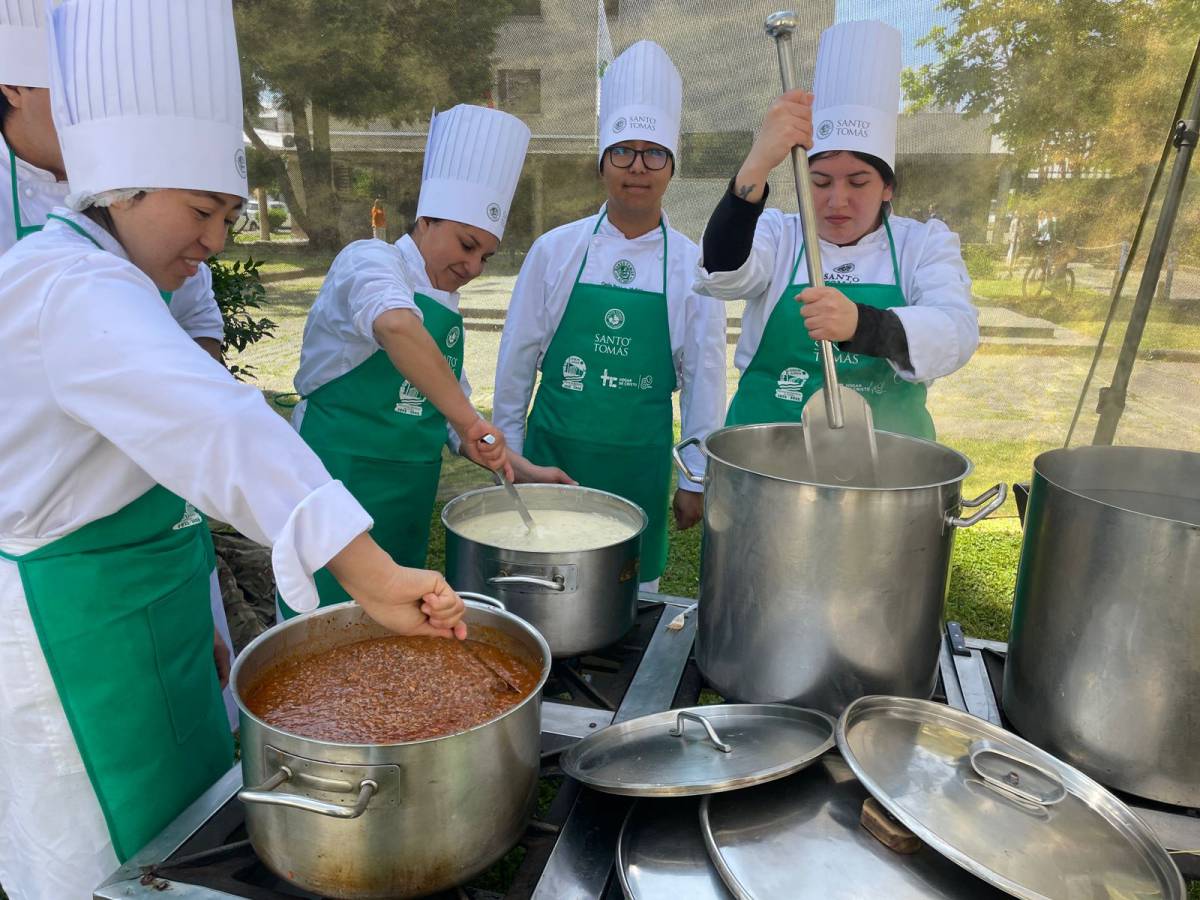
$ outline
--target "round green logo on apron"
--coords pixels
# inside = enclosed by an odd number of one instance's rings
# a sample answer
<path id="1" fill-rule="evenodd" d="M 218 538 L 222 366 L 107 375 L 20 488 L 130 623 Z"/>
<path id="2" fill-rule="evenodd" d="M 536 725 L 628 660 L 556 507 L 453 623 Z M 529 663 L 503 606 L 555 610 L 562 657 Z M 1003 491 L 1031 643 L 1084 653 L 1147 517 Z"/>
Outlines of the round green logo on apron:
<path id="1" fill-rule="evenodd" d="M 623 325 L 625 321 L 625 314 L 621 309 L 617 308 L 607 310 L 604 320 L 608 328 L 612 330 L 619 330 Z"/>
<path id="2" fill-rule="evenodd" d="M 614 277 L 619 284 L 626 285 L 631 283 L 636 276 L 636 270 L 631 261 L 624 259 L 620 259 L 614 264 L 612 272 Z"/>

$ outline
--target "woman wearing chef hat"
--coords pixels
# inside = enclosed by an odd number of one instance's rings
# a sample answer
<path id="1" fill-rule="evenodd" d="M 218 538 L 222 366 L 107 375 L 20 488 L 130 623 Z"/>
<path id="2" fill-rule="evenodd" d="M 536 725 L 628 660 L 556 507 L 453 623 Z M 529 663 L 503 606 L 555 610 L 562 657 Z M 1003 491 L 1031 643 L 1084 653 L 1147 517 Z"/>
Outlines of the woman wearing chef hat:
<path id="1" fill-rule="evenodd" d="M 19 240 L 42 230 L 52 209 L 63 204 L 70 191 L 50 106 L 48 48 L 44 25 L 46 0 L 10 0 L 0 3 L 0 168 L 8 177 L 0 181 L 8 189 L 0 190 L 0 255 Z M 196 274 L 186 280 L 179 290 L 163 295 L 172 315 L 187 334 L 220 362 L 225 326 L 213 292 L 211 273 L 207 266 L 200 266 Z M 212 608 L 225 659 L 232 654 L 232 644 L 215 569 L 212 576 Z M 232 722 L 236 722 L 236 707 L 227 693 L 227 704 Z"/>
<path id="2" fill-rule="evenodd" d="M 72 192 L 39 234 L 29 236 L 0 258 L 0 339 L 6 351 L 0 394 L 0 614 L 0 881 L 12 900 L 82 898 L 209 787 L 233 763 L 232 746 L 212 659 L 209 566 L 197 508 L 212 512 L 272 548 L 275 573 L 283 594 L 295 609 L 316 607 L 313 572 L 327 565 L 373 618 L 399 632 L 463 636 L 462 603 L 437 574 L 400 568 L 369 538 L 370 518 L 287 425 L 267 408 L 257 390 L 237 382 L 180 331 L 158 294 L 178 288 L 222 243 L 246 193 L 241 94 L 230 0 L 66 0 L 50 20 L 52 105 Z"/>
<path id="3" fill-rule="evenodd" d="M 334 261 L 308 316 L 295 385 L 302 398 L 292 422 L 335 477 L 341 479 L 375 519 L 373 536 L 398 562 L 422 566 L 426 557 L 431 516 L 440 475 L 442 446 L 448 441 L 473 461 L 517 480 L 567 480 L 559 471 L 541 469 L 507 453 L 502 435 L 472 407 L 463 363 L 465 338 L 458 291 L 480 274 L 502 238 L 531 132 L 525 124 L 507 112 L 462 104 L 431 118 L 415 230 L 392 245 L 372 238 L 348 245 Z M 322 606 L 348 599 L 334 579 L 322 571 L 317 578 Z M 280 616 L 289 618 L 295 612 L 282 602 Z"/>
<path id="4" fill-rule="evenodd" d="M 617 493 L 641 505 L 650 519 L 643 537 L 640 576 L 646 589 L 654 589 L 666 563 L 673 435 L 672 393 L 681 389 L 682 436 L 704 436 L 720 424 L 725 398 L 725 316 L 720 304 L 692 293 L 691 283 L 699 252 L 694 243 L 669 226 L 661 201 L 676 167 L 682 100 L 682 80 L 665 51 L 652 41 L 639 41 L 607 67 L 601 82 L 599 165 L 608 200 L 598 213 L 548 232 L 532 245 L 515 285 L 500 345 L 494 404 L 495 419 L 512 447 L 521 448 L 531 461 L 559 466 L 585 486 Z M 681 480 L 673 502 L 678 527 L 688 528 L 700 519 L 702 498 L 694 484 Z M 703 457 L 697 452 L 689 461 L 694 470 L 703 470 Z M 541 385 L 530 409 L 535 377 L 541 370 Z"/>
<path id="5" fill-rule="evenodd" d="M 879 22 L 846 22 L 825 30 L 818 46 L 814 103 L 800 90 L 778 98 L 768 112 L 754 145 L 706 228 L 696 290 L 724 300 L 747 300 L 734 364 L 743 373 L 726 419 L 729 425 L 800 420 L 803 405 L 824 382 L 816 340 L 835 340 L 838 372 L 843 384 L 866 395 L 877 428 L 932 439 L 935 429 L 925 404 L 927 384 L 964 366 L 978 345 L 978 324 L 958 240 L 938 219 L 924 223 L 888 214 L 895 185 L 894 167 L 901 47 L 899 32 Z M 767 176 L 797 144 L 810 144 L 809 159 L 826 285 L 807 287 L 800 217 L 765 207 Z"/>

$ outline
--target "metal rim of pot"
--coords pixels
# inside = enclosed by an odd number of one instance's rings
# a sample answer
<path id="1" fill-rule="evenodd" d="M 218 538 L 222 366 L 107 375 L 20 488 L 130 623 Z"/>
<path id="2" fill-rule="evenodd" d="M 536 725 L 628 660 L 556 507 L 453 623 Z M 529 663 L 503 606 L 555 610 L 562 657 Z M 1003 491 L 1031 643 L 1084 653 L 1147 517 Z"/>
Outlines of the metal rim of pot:
<path id="1" fill-rule="evenodd" d="M 1187 891 L 1178 868 L 1152 831 L 1113 794 L 1083 773 L 1022 738 L 960 710 L 926 700 L 877 695 L 860 698 L 845 708 L 836 726 L 837 747 L 861 784 L 901 823 L 940 854 L 976 876 L 1014 896 L 1030 900 L 1046 900 L 1049 895 L 993 867 L 998 859 L 1023 859 L 1030 865 L 1026 854 L 1001 837 L 993 842 L 999 851 L 990 862 L 955 844 L 964 836 L 954 825 L 979 819 L 978 810 L 954 805 L 960 780 L 969 794 L 994 802 L 989 823 L 995 831 L 1010 822 L 1051 829 L 1052 836 L 1063 837 L 1051 824 L 1081 805 L 1100 818 L 1123 840 L 1106 845 L 1132 851 L 1154 879 L 1166 900 L 1184 900 Z M 928 741 L 911 743 L 902 738 L 884 752 L 885 739 L 877 728 L 869 744 L 874 752 L 863 757 L 855 749 L 855 730 L 875 723 L 898 723 L 911 726 Z M 969 740 L 965 760 L 950 756 L 949 743 Z M 883 780 L 898 776 L 904 787 L 893 795 Z M 932 798 L 920 811 L 910 809 L 915 797 Z M 939 817 L 935 799 L 956 815 Z M 1001 824 L 996 812 L 1017 813 Z M 891 764 L 897 771 L 880 770 L 881 764 Z M 1045 841 L 1045 846 L 1061 846 L 1062 842 Z M 1063 875 L 1060 862 L 1055 874 Z"/>
<path id="2" fill-rule="evenodd" d="M 467 607 L 491 612 L 524 629 L 537 644 L 543 653 L 540 679 L 532 692 L 512 707 L 486 721 L 460 731 L 418 740 L 381 744 L 342 742 L 322 739 L 318 742 L 341 748 L 381 748 L 398 747 L 439 741 L 446 738 L 479 730 L 510 714 L 539 695 L 549 677 L 551 654 L 545 639 L 531 624 L 508 611 L 502 601 L 483 594 L 471 592 L 457 592 Z M 256 715 L 245 705 L 238 687 L 238 675 L 243 665 L 252 657 L 254 649 L 272 638 L 277 638 L 280 629 L 300 620 L 298 616 L 263 633 L 246 646 L 235 661 L 230 673 L 229 683 L 234 687 L 232 694 L 240 712 L 262 727 L 287 734 L 301 740 L 314 740 L 267 723 Z M 320 608 L 319 611 L 336 610 L 356 606 L 355 600 Z M 457 638 L 444 638 L 451 641 Z"/>
<path id="3" fill-rule="evenodd" d="M 898 433 L 882 431 L 876 428 L 876 433 L 907 442 L 934 446 L 957 457 L 963 464 L 962 473 L 955 477 L 923 484 L 914 484 L 895 487 L 841 484 L 786 477 L 737 464 L 711 451 L 709 447 L 710 442 L 725 433 L 735 429 L 742 431 L 776 429 L 782 426 L 793 426 L 802 435 L 804 426 L 799 423 L 761 423 L 763 424 L 727 426 L 711 433 L 702 439 L 695 437 L 688 438 L 673 446 L 673 456 L 676 467 L 688 480 L 701 485 L 705 479 L 693 473 L 681 456 L 682 450 L 694 445 L 699 447 L 704 454 L 719 461 L 724 465 L 742 472 L 787 483 L 839 490 L 872 492 L 922 490 L 950 485 L 963 481 L 974 472 L 973 462 L 961 452 L 941 443 Z"/>

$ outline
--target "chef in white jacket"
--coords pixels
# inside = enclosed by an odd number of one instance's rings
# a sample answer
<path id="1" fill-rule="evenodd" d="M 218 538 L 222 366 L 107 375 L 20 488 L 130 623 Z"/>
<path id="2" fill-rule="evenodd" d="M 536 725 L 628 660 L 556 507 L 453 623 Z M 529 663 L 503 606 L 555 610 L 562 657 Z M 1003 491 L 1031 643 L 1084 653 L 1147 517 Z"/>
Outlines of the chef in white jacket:
<path id="1" fill-rule="evenodd" d="M 935 429 L 925 403 L 927 384 L 966 365 L 978 345 L 978 323 L 958 238 L 940 220 L 922 222 L 889 214 L 895 183 L 895 138 L 900 86 L 900 32 L 880 22 L 838 23 L 822 33 L 816 58 L 815 99 L 799 90 L 776 99 L 752 148 L 706 228 L 696 290 L 721 299 L 747 301 L 734 363 L 742 375 L 726 419 L 730 425 L 800 420 L 803 406 L 824 382 L 816 340 L 837 341 L 836 362 L 841 383 L 866 395 L 877 428 L 933 439 Z M 786 158 L 793 146 L 808 145 L 825 286 L 808 286 L 799 216 L 765 207 L 768 173 Z"/>
<path id="2" fill-rule="evenodd" d="M 561 471 L 530 466 L 522 457 L 510 457 L 500 432 L 473 408 L 464 363 L 466 338 L 458 291 L 480 274 L 501 241 L 529 142 L 529 128 L 517 118 L 499 110 L 461 104 L 431 119 L 414 231 L 392 244 L 376 239 L 353 242 L 338 254 L 307 317 L 295 387 L 303 399 L 294 412 L 293 424 L 334 475 L 342 480 L 375 519 L 374 537 L 396 560 L 409 565 L 424 564 L 444 445 L 448 444 L 479 464 L 521 481 L 565 481 Z M 346 592 L 324 571 L 317 576 L 322 606 L 344 601 Z M 279 615 L 288 618 L 296 612 L 280 602 Z"/>
<path id="3" fill-rule="evenodd" d="M 63 204 L 70 190 L 50 106 L 48 45 L 44 25 L 46 0 L 8 0 L 0 4 L 0 173 L 0 255 L 19 240 L 42 230 L 52 209 Z M 213 294 L 211 272 L 205 264 L 178 289 L 169 295 L 168 308 L 182 329 L 211 356 L 222 362 L 223 319 Z M 216 629 L 221 638 L 220 665 L 227 669 L 233 650 L 215 567 L 211 577 L 211 601 Z M 232 726 L 237 722 L 236 706 L 227 688 L 226 703 Z"/>
<path id="4" fill-rule="evenodd" d="M 666 563 L 668 503 L 671 499 L 673 426 L 672 393 L 679 390 L 683 437 L 703 437 L 721 424 L 725 400 L 725 315 L 721 304 L 695 294 L 691 286 L 700 250 L 668 223 L 661 201 L 676 167 L 682 100 L 682 79 L 664 50 L 652 41 L 639 41 L 627 49 L 606 69 L 601 84 L 599 169 L 609 197 L 598 213 L 547 232 L 532 245 L 518 276 L 504 326 L 496 374 L 494 420 L 512 447 L 536 463 L 559 466 L 584 486 L 611 491 L 640 504 L 650 521 L 643 535 L 640 576 L 644 589 L 654 590 Z M 680 478 L 673 503 L 677 526 L 685 529 L 700 520 L 703 504 L 699 486 Z M 694 471 L 703 472 L 704 457 L 692 446 L 687 460 Z M 543 374 L 536 398 L 532 395 L 538 370 Z"/>
<path id="5" fill-rule="evenodd" d="M 370 517 L 253 388 L 239 383 L 181 332 L 158 293 L 175 290 L 220 248 L 247 192 L 241 132 L 242 104 L 230 0 L 67 0 L 51 18 L 51 100 L 72 192 L 43 229 L 0 256 L 0 485 L 0 819 L 0 882 L 12 900 L 60 900 L 90 897 L 93 888 L 169 823 L 233 764 L 233 749 L 212 657 L 208 556 L 197 510 L 211 512 L 272 549 L 274 573 L 284 597 L 298 610 L 317 606 L 313 572 L 327 566 L 372 617 L 399 632 L 464 636 L 461 601 L 436 573 L 400 568 L 369 538 Z"/>

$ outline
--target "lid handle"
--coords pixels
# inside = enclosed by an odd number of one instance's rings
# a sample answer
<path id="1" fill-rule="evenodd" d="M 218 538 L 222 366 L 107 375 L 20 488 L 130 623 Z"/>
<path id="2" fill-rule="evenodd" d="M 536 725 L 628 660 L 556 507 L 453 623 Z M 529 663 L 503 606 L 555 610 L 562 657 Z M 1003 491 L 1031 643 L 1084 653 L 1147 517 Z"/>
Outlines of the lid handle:
<path id="1" fill-rule="evenodd" d="M 728 744 L 722 741 L 709 720 L 705 717 L 689 710 L 682 710 L 677 714 L 676 723 L 669 732 L 673 736 L 683 736 L 685 720 L 692 720 L 702 725 L 711 743 L 719 750 L 724 753 L 730 753 L 733 748 Z"/>
<path id="2" fill-rule="evenodd" d="M 1067 796 L 1066 787 L 1056 775 L 1029 760 L 1024 759 L 998 748 L 987 742 L 974 742 L 970 749 L 970 761 L 972 768 L 988 787 L 1023 802 L 1042 808 L 1059 803 Z"/>

